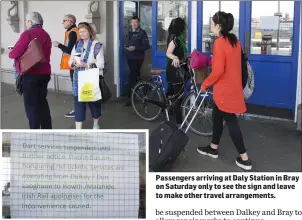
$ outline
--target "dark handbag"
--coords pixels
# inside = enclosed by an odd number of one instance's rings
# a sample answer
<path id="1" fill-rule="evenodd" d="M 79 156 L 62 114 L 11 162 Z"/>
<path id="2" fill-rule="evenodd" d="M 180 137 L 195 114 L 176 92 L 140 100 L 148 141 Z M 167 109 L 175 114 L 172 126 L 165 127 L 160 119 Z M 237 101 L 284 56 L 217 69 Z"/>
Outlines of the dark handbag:
<path id="1" fill-rule="evenodd" d="M 104 77 L 101 74 L 99 77 L 99 86 L 101 91 L 102 99 L 100 101 L 101 103 L 105 103 L 106 102 L 112 97 L 112 93 L 111 92 L 105 81 Z M 89 67 L 90 69 L 93 68 L 97 68 L 96 64 L 92 63 L 92 65 L 91 63 Z"/>
<path id="2" fill-rule="evenodd" d="M 43 44 L 36 38 L 34 38 L 29 44 L 27 49 L 26 51 L 20 59 L 20 64 L 21 72 L 24 74 L 28 73 L 28 72 L 42 63 L 46 63 L 46 59 L 44 55 L 43 46 Z M 45 44 L 47 43 L 48 37 L 47 38 Z"/>
<path id="3" fill-rule="evenodd" d="M 100 100 L 102 104 L 103 103 L 104 103 L 108 101 L 112 96 L 112 94 L 110 90 L 105 81 L 104 77 L 101 75 L 100 74 L 99 81 L 99 86 L 101 91 L 102 99 Z"/>
<path id="4" fill-rule="evenodd" d="M 21 95 L 23 94 L 23 90 L 22 86 L 23 82 L 23 76 L 19 75 L 18 75 L 16 80 L 15 83 L 15 90 L 19 93 L 17 94 Z"/>

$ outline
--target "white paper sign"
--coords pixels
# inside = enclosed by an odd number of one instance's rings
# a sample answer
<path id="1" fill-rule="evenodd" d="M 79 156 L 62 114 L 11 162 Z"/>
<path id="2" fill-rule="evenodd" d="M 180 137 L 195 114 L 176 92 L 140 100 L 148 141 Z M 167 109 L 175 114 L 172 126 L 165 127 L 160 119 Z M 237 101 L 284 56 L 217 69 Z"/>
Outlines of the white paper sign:
<path id="1" fill-rule="evenodd" d="M 260 29 L 265 30 L 270 30 L 268 31 L 274 30 L 278 30 L 278 26 L 279 20 L 280 18 L 277 16 L 261 16 L 260 19 Z"/>
<path id="2" fill-rule="evenodd" d="M 12 137 L 11 150 L 11 213 L 12 218 L 125 218 L 138 218 L 139 202 L 139 145 L 137 134 L 117 133 L 13 133 Z"/>

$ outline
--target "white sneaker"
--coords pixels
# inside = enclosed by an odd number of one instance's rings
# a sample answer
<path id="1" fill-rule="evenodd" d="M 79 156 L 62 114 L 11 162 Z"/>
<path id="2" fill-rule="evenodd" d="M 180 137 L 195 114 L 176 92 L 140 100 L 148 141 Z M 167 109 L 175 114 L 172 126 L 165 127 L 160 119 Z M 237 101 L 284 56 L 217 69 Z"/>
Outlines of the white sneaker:
<path id="1" fill-rule="evenodd" d="M 100 129 L 99 125 L 95 125 L 94 124 L 93 129 Z"/>

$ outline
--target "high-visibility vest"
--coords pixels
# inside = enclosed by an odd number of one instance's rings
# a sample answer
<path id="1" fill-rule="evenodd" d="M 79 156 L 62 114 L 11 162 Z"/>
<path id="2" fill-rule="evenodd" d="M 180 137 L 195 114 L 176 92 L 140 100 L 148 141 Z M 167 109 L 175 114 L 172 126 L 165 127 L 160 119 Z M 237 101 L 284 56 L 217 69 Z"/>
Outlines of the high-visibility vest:
<path id="1" fill-rule="evenodd" d="M 70 59 L 70 54 L 65 53 L 63 52 L 62 58 L 61 60 L 60 69 L 65 70 L 73 70 L 73 68 L 68 65 L 69 57 Z M 65 32 L 65 35 L 64 44 L 67 48 L 69 41 L 69 36 L 70 32 L 74 31 L 75 33 L 76 31 L 77 37 L 76 42 L 78 42 L 80 38 L 78 33 L 78 29 L 79 28 L 75 27 L 70 30 Z"/>

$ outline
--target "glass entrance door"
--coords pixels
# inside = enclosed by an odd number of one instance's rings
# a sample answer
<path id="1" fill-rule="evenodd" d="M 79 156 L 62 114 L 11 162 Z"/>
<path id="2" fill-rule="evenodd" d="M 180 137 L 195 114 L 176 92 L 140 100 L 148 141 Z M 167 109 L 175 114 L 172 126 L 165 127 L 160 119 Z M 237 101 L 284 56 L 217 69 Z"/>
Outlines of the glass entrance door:
<path id="1" fill-rule="evenodd" d="M 120 91 L 121 95 L 125 95 L 128 91 L 129 68 L 125 54 L 124 46 L 128 44 L 128 35 L 129 31 L 131 22 L 131 18 L 134 16 L 138 16 L 140 19 L 140 27 L 145 30 L 149 38 L 149 43 L 152 48 L 152 2 L 148 1 L 119 1 L 120 7 L 120 54 Z M 149 75 L 152 64 L 152 50 L 150 49 L 145 52 L 145 58 L 140 72 L 142 77 Z"/>
<path id="2" fill-rule="evenodd" d="M 168 29 L 171 22 L 174 18 L 181 17 L 186 21 L 187 25 L 186 39 L 188 51 L 189 53 L 191 49 L 190 43 L 191 35 L 191 1 L 153 1 L 153 22 L 152 26 L 153 30 L 153 35 L 154 37 L 152 41 L 152 54 L 153 60 L 152 65 L 157 68 L 166 68 L 166 55 L 167 45 Z"/>
<path id="3" fill-rule="evenodd" d="M 294 110 L 295 106 L 297 74 L 298 52 L 299 38 L 300 2 L 288 1 L 253 1 L 251 2 L 243 2 L 244 9 L 240 15 L 243 27 L 241 31 L 244 41 L 245 51 L 248 55 L 249 61 L 255 73 L 255 88 L 254 93 L 248 103 L 256 105 L 281 108 Z"/>
<path id="4" fill-rule="evenodd" d="M 120 93 L 121 95 L 125 95 L 127 93 L 128 89 L 129 69 L 126 58 L 124 46 L 127 45 L 128 37 L 128 32 L 130 28 L 131 18 L 134 16 L 138 16 L 138 2 L 130 1 L 120 1 L 119 4 L 120 9 L 119 7 L 120 12 L 119 13 L 120 17 L 119 22 L 120 28 L 119 26 L 120 33 L 119 37 L 120 41 L 120 47 L 119 51 L 120 59 Z"/>
<path id="5" fill-rule="evenodd" d="M 197 46 L 198 50 L 204 53 L 212 53 L 213 47 L 212 49 L 214 39 L 214 35 L 211 31 L 212 16 L 219 11 L 224 11 L 228 13 L 232 13 L 234 17 L 234 26 L 232 32 L 237 36 L 239 36 L 239 23 L 240 1 L 198 1 L 197 18 L 198 22 L 197 23 L 198 27 L 197 28 Z"/>
<path id="6" fill-rule="evenodd" d="M 213 37 L 210 30 L 211 18 L 213 14 L 220 10 L 233 14 L 235 21 L 233 32 L 238 36 L 245 51 L 248 55 L 249 61 L 255 73 L 255 88 L 253 96 L 246 102 L 251 105 L 282 108 L 293 110 L 295 107 L 298 57 L 300 10 L 300 2 L 296 1 L 199 1 L 197 8 L 197 20 L 202 22 L 197 22 L 197 49 L 205 53 L 212 52 L 211 43 Z"/>

